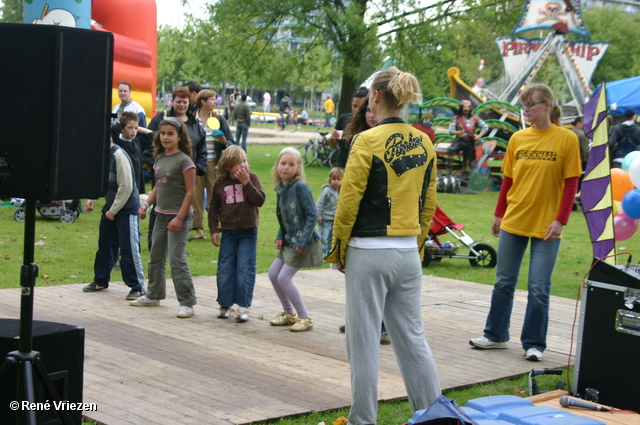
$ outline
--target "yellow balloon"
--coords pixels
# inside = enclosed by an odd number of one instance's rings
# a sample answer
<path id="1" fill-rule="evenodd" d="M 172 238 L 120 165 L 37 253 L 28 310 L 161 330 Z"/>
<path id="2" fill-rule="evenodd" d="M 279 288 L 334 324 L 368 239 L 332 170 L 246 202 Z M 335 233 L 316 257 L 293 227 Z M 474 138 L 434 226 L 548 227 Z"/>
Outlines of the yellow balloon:
<path id="1" fill-rule="evenodd" d="M 212 130 L 216 130 L 220 128 L 220 121 L 215 117 L 209 117 L 207 121 L 207 126 Z"/>
<path id="2" fill-rule="evenodd" d="M 613 205 L 612 206 L 613 210 L 613 214 L 614 216 L 618 214 L 623 212 L 622 203 L 621 201 L 613 201 Z"/>

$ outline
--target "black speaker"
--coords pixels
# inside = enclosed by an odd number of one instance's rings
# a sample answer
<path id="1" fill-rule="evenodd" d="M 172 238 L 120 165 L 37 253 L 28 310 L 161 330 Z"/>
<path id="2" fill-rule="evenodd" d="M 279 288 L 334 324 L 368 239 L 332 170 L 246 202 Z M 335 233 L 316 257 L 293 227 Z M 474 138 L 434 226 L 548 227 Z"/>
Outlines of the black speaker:
<path id="1" fill-rule="evenodd" d="M 84 329 L 71 325 L 52 322 L 34 321 L 32 342 L 33 350 L 41 353 L 40 359 L 52 382 L 62 399 L 72 403 L 82 403 L 83 389 L 84 337 Z M 10 369 L 7 375 L 0 384 L 0 417 L 3 424 L 15 424 L 16 411 L 10 410 L 10 401 L 16 401 L 17 395 L 17 378 L 20 366 L 16 365 Z M 3 364 L 7 353 L 18 350 L 19 320 L 15 319 L 0 319 L 0 360 Z M 54 409 L 37 411 L 37 425 L 47 425 L 62 424 Z M 43 403 L 49 399 L 34 370 L 34 379 L 35 399 L 36 403 Z M 75 424 L 82 424 L 82 411 L 67 410 Z"/>
<path id="2" fill-rule="evenodd" d="M 599 261 L 592 270 L 582 292 L 580 317 L 573 387 L 575 395 L 587 400 L 622 409 L 640 411 L 640 398 L 638 391 L 640 372 L 638 358 L 640 351 L 640 286 L 638 266 L 614 266 Z M 598 282 L 592 279 L 603 279 Z"/>
<path id="3" fill-rule="evenodd" d="M 44 201 L 85 198 L 97 198 L 106 194 L 109 156 L 109 138 L 113 53 L 113 34 L 109 32 L 45 25 L 0 23 L 0 91 L 5 99 L 0 104 L 0 197 L 18 197 Z"/>

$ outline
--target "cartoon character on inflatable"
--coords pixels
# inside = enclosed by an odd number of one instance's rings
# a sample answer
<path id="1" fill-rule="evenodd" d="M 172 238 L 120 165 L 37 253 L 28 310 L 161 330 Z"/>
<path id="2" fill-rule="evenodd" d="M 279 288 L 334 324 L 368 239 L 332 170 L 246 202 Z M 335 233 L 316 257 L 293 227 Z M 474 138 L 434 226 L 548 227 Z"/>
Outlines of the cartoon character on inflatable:
<path id="1" fill-rule="evenodd" d="M 157 38 L 156 5 L 155 0 L 77 0 L 73 1 L 63 0 L 24 0 L 24 22 L 45 25 L 58 25 L 104 31 L 111 31 L 114 35 L 114 50 L 112 107 L 120 102 L 117 93 L 118 82 L 124 80 L 129 82 L 132 87 L 131 97 L 144 108 L 147 116 L 155 115 L 156 84 L 157 78 Z M 95 21 L 99 25 L 91 25 L 91 20 Z"/>

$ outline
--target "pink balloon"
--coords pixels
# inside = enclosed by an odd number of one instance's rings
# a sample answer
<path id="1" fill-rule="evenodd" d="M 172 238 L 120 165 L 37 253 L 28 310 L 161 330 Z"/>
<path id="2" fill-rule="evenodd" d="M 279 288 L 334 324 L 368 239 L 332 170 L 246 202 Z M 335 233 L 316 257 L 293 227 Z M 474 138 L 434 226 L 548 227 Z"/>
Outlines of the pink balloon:
<path id="1" fill-rule="evenodd" d="M 625 240 L 629 238 L 636 232 L 638 225 L 638 220 L 632 218 L 628 216 L 624 213 L 621 213 L 614 216 L 615 241 L 621 241 Z"/>

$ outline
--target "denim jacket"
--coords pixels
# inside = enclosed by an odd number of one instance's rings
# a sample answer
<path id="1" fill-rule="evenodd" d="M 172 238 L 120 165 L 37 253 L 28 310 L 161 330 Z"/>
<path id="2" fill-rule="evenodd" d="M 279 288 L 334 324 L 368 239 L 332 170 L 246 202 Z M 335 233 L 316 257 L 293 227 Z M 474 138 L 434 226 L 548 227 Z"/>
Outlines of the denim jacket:
<path id="1" fill-rule="evenodd" d="M 294 247 L 298 247 L 305 250 L 313 243 L 321 238 L 320 237 L 315 227 L 317 219 L 317 214 L 314 199 L 310 187 L 304 183 L 294 178 L 284 184 L 280 183 L 276 186 L 277 200 L 276 214 L 280 227 L 276 239 L 285 241 Z"/>

